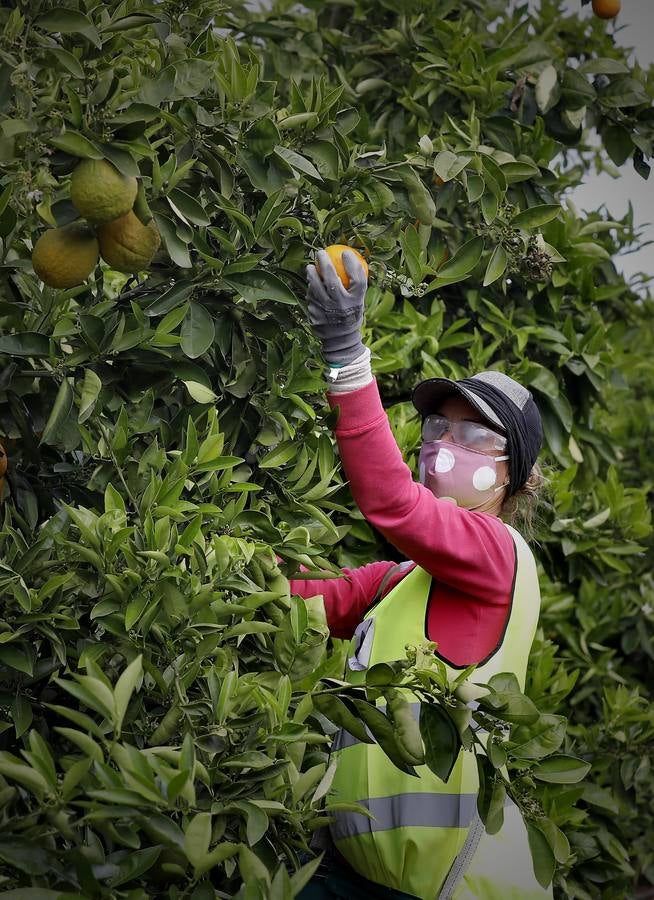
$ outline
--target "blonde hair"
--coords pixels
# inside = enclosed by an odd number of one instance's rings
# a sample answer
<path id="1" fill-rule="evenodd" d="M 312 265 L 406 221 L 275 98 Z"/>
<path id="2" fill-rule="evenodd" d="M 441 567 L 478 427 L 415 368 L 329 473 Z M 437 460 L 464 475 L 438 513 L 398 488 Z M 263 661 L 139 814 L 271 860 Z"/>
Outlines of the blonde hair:
<path id="1" fill-rule="evenodd" d="M 500 512 L 501 518 L 514 527 L 529 541 L 534 541 L 537 523 L 537 510 L 544 490 L 551 480 L 545 475 L 537 461 L 533 467 L 526 481 L 516 493 L 506 499 Z"/>

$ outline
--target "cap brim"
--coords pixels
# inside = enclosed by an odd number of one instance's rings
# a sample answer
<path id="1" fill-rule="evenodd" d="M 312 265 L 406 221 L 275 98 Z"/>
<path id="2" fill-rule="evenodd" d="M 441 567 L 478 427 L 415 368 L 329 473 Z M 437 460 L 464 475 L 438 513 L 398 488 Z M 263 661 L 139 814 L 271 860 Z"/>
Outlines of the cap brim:
<path id="1" fill-rule="evenodd" d="M 448 396 L 458 393 L 465 397 L 479 413 L 495 426 L 505 431 L 504 426 L 498 417 L 487 403 L 468 389 L 452 380 L 442 377 L 428 379 L 417 385 L 412 394 L 412 402 L 414 406 L 423 417 L 435 412 L 440 403 Z"/>

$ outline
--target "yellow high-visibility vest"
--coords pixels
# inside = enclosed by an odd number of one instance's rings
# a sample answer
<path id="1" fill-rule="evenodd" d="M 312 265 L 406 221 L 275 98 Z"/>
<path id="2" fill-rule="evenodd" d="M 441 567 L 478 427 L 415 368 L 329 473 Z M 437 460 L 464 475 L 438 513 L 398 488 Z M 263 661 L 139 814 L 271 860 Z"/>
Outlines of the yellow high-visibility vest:
<path id="1" fill-rule="evenodd" d="M 524 822 L 516 805 L 508 801 L 502 829 L 495 835 L 487 835 L 475 810 L 479 784 L 474 752 L 462 750 L 446 783 L 424 765 L 415 767 L 419 778 L 406 774 L 394 765 L 376 743 L 368 744 L 341 730 L 335 737 L 331 753 L 337 760 L 336 772 L 327 798 L 328 802 L 357 803 L 369 809 L 375 819 L 350 811 L 336 811 L 330 830 L 335 847 L 358 873 L 370 880 L 425 900 L 543 900 L 552 896 L 552 888 L 542 889 L 535 877 Z M 354 684 L 364 683 L 366 669 L 378 663 L 405 658 L 405 645 L 418 645 L 426 639 L 426 618 L 432 576 L 418 565 L 383 598 L 369 609 L 351 641 L 345 680 Z M 516 556 L 516 573 L 510 610 L 505 630 L 496 649 L 473 671 L 472 682 L 485 683 L 496 673 L 513 672 L 524 691 L 529 651 L 535 634 L 540 606 L 540 595 L 535 562 L 529 547 L 519 533 L 506 524 L 513 538 Z M 418 697 L 405 691 L 405 696 L 414 703 L 417 716 L 419 708 Z M 447 665 L 448 677 L 454 679 L 460 672 Z"/>

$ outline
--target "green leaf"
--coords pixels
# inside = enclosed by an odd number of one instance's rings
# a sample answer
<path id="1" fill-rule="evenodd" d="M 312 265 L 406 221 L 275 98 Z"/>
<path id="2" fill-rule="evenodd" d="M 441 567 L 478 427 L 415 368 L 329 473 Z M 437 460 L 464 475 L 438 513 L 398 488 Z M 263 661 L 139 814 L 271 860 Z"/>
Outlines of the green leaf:
<path id="1" fill-rule="evenodd" d="M 196 225 L 205 226 L 211 224 L 211 219 L 198 201 L 185 192 L 178 188 L 173 188 L 167 196 L 167 200 L 175 212 L 181 213 L 183 218 Z"/>
<path id="2" fill-rule="evenodd" d="M 211 839 L 212 817 L 210 813 L 202 812 L 204 813 L 198 813 L 191 819 L 186 828 L 184 834 L 184 851 L 187 858 L 191 865 L 195 868 L 199 867 L 208 853 L 209 845 Z"/>
<path id="3" fill-rule="evenodd" d="M 101 34 L 119 32 L 139 28 L 151 24 L 156 24 L 162 21 L 159 17 L 145 13 L 137 13 L 119 17 L 100 29 Z"/>
<path id="4" fill-rule="evenodd" d="M 423 224 L 433 224 L 436 214 L 436 208 L 434 200 L 431 193 L 426 187 L 420 178 L 412 171 L 406 173 L 402 173 L 402 178 L 404 185 L 407 190 L 409 203 L 413 215 Z"/>
<path id="5" fill-rule="evenodd" d="M 241 812 L 245 816 L 246 822 L 246 832 L 247 842 L 249 846 L 255 846 L 267 831 L 269 826 L 269 818 L 265 811 L 253 803 L 243 800 L 239 800 L 230 804 L 227 810 L 235 809 Z"/>
<path id="6" fill-rule="evenodd" d="M 209 388 L 202 384 L 195 381 L 183 380 L 185 385 L 191 398 L 197 402 L 203 404 L 213 403 L 219 400 L 219 396 Z"/>
<path id="7" fill-rule="evenodd" d="M 625 108 L 647 103 L 650 104 L 650 99 L 644 87 L 641 82 L 630 76 L 626 76 L 614 79 L 608 87 L 599 93 L 599 104 L 614 108 Z"/>
<path id="8" fill-rule="evenodd" d="M 363 722 L 350 709 L 345 700 L 332 694 L 313 694 L 312 699 L 314 707 L 336 725 L 346 730 L 360 741 L 366 743 L 374 743 L 374 738 L 370 736 Z"/>
<path id="9" fill-rule="evenodd" d="M 104 758 L 101 747 L 87 734 L 67 727 L 55 726 L 54 730 L 66 738 L 81 749 L 83 753 L 87 755 L 90 760 L 95 760 L 101 764 Z"/>
<path id="10" fill-rule="evenodd" d="M 513 755 L 521 759 L 538 759 L 549 755 L 559 749 L 565 737 L 567 720 L 564 716 L 549 714 L 541 714 L 538 720 L 530 725 L 518 725 L 511 730 L 510 748 Z"/>
<path id="11" fill-rule="evenodd" d="M 78 132 L 72 130 L 68 130 L 62 135 L 49 138 L 49 143 L 58 149 L 63 151 L 75 157 L 99 160 L 105 157 L 104 151 L 96 144 Z"/>
<path id="12" fill-rule="evenodd" d="M 577 71 L 583 74 L 628 74 L 630 70 L 623 61 L 611 58 L 599 57 L 586 60 L 579 64 Z"/>
<path id="13" fill-rule="evenodd" d="M 47 52 L 52 54 L 57 60 L 60 65 L 76 78 L 84 79 L 84 70 L 78 59 L 74 55 L 68 51 L 60 48 L 48 48 Z"/>
<path id="14" fill-rule="evenodd" d="M 27 331 L 12 335 L 5 335 L 0 338 L 0 354 L 4 354 L 12 356 L 41 358 L 50 356 L 50 342 L 46 335 L 34 332 Z"/>
<path id="15" fill-rule="evenodd" d="M 439 705 L 422 702 L 420 710 L 420 731 L 425 747 L 425 762 L 429 769 L 443 781 L 447 781 L 458 758 L 462 745 L 458 730 L 447 714 Z"/>
<path id="16" fill-rule="evenodd" d="M 248 149 L 257 156 L 263 159 L 267 158 L 273 151 L 279 142 L 280 137 L 279 131 L 272 120 L 268 118 L 262 118 L 255 122 L 249 127 L 246 137 Z"/>
<path id="17" fill-rule="evenodd" d="M 67 34 L 82 34 L 89 38 L 99 49 L 102 45 L 96 27 L 88 16 L 75 10 L 59 7 L 40 15 L 35 22 L 35 26 L 49 32 Z"/>
<path id="18" fill-rule="evenodd" d="M 557 218 L 562 208 L 557 204 L 542 204 L 531 207 L 520 212 L 513 217 L 511 224 L 515 227 L 529 229 L 539 227 Z"/>
<path id="19" fill-rule="evenodd" d="M 61 687 L 90 708 L 109 720 L 113 721 L 113 710 L 114 704 L 112 692 L 98 679 L 87 676 L 78 676 L 76 681 L 65 681 L 59 678 L 52 679 Z"/>
<path id="20" fill-rule="evenodd" d="M 513 163 L 507 163 L 500 166 L 502 173 L 506 179 L 507 184 L 511 184 L 535 178 L 539 178 L 541 174 L 538 166 L 523 162 L 517 162 Z"/>
<path id="21" fill-rule="evenodd" d="M 454 255 L 438 272 L 437 276 L 431 284 L 428 290 L 433 290 L 437 288 L 464 280 L 476 267 L 481 257 L 484 247 L 484 241 L 482 237 L 475 237 L 464 244 Z"/>
<path id="22" fill-rule="evenodd" d="M 557 103 L 559 92 L 557 89 L 558 75 L 556 68 L 552 65 L 548 65 L 539 74 L 535 89 L 535 96 L 538 107 L 541 112 L 545 113 Z"/>
<path id="23" fill-rule="evenodd" d="M 180 334 L 181 340 L 180 345 L 182 350 L 187 357 L 194 359 L 205 353 L 214 342 L 214 320 L 205 307 L 195 302 L 190 302 L 182 326 Z"/>
<path id="24" fill-rule="evenodd" d="M 483 218 L 487 225 L 492 223 L 497 218 L 499 207 L 499 200 L 496 194 L 488 190 L 486 190 L 482 196 L 480 202 Z"/>
<path id="25" fill-rule="evenodd" d="M 283 442 L 263 456 L 258 464 L 260 468 L 264 469 L 269 468 L 277 468 L 285 464 L 296 457 L 298 453 L 297 441 L 289 441 Z"/>
<path id="26" fill-rule="evenodd" d="M 233 857 L 239 852 L 241 845 L 229 842 L 222 842 L 211 851 L 205 855 L 198 865 L 194 867 L 194 874 L 197 879 L 207 872 L 211 871 L 214 867 Z"/>
<path id="27" fill-rule="evenodd" d="M 622 166 L 629 158 L 634 150 L 634 143 L 628 131 L 620 125 L 610 125 L 602 130 L 602 139 L 607 152 L 616 166 Z"/>
<path id="28" fill-rule="evenodd" d="M 79 406 L 78 423 L 83 423 L 91 416 L 102 387 L 102 381 L 93 369 L 90 368 L 85 370 L 84 380 L 82 384 L 82 392 Z"/>
<path id="29" fill-rule="evenodd" d="M 558 784 L 574 784 L 582 780 L 590 770 L 591 764 L 575 757 L 566 755 L 550 756 L 532 769 L 533 776 L 541 781 Z"/>
<path id="30" fill-rule="evenodd" d="M 483 282 L 483 286 L 487 286 L 493 283 L 504 274 L 508 261 L 508 256 L 502 245 L 498 244 L 495 248 L 489 260 Z"/>
<path id="31" fill-rule="evenodd" d="M 17 695 L 14 700 L 11 707 L 11 714 L 15 729 L 16 739 L 20 738 L 29 727 L 33 719 L 33 712 L 31 702 L 21 695 Z"/>
<path id="32" fill-rule="evenodd" d="M 162 846 L 146 847 L 140 850 L 133 850 L 118 863 L 118 873 L 110 878 L 108 882 L 112 887 L 116 887 L 137 878 L 151 868 L 157 860 L 162 850 Z"/>
<path id="33" fill-rule="evenodd" d="M 433 164 L 434 172 L 446 182 L 453 178 L 466 167 L 471 158 L 471 155 L 459 155 L 446 150 L 438 153 Z"/>
<path id="34" fill-rule="evenodd" d="M 467 183 L 466 190 L 469 202 L 474 203 L 480 199 L 484 193 L 486 185 L 482 175 L 472 173 L 467 175 Z"/>
<path id="35" fill-rule="evenodd" d="M 10 753 L 4 751 L 0 751 L 0 774 L 11 781 L 17 782 L 25 787 L 39 799 L 48 792 L 48 785 L 43 775 L 31 767 L 21 762 Z"/>
<path id="36" fill-rule="evenodd" d="M 242 877 L 245 883 L 255 882 L 263 882 L 266 886 L 270 886 L 270 875 L 266 866 L 254 852 L 245 845 L 241 844 L 239 850 L 239 869 Z"/>
<path id="37" fill-rule="evenodd" d="M 264 300 L 270 300 L 293 305 L 298 304 L 298 299 L 288 286 L 277 276 L 270 272 L 259 269 L 254 269 L 239 275 L 233 275 L 223 279 L 227 285 L 247 300 L 255 303 Z"/>
<path id="38" fill-rule="evenodd" d="M 31 676 L 33 675 L 33 665 L 31 657 L 21 649 L 10 645 L 0 646 L 0 663 Z"/>
<path id="39" fill-rule="evenodd" d="M 539 828 L 531 822 L 527 822 L 528 841 L 532 857 L 534 873 L 539 884 L 544 888 L 548 887 L 552 880 L 555 869 L 555 858 L 547 838 Z"/>
<path id="40" fill-rule="evenodd" d="M 488 834 L 495 834 L 500 831 L 504 822 L 504 807 L 506 796 L 506 789 L 502 780 L 493 769 L 492 765 L 488 759 L 484 759 L 480 754 L 476 758 L 479 774 L 480 788 L 477 800 L 478 812 Z"/>
<path id="41" fill-rule="evenodd" d="M 142 662 L 143 657 L 139 654 L 126 668 L 121 674 L 116 683 L 114 689 L 114 694 L 116 713 L 114 724 L 115 731 L 119 736 L 122 726 L 123 720 L 133 692 L 137 684 L 141 678 L 143 669 Z"/>
<path id="42" fill-rule="evenodd" d="M 566 863 L 570 855 L 570 845 L 566 836 L 554 822 L 547 818 L 540 818 L 537 822 L 537 827 L 546 837 L 551 848 L 557 863 L 562 865 Z"/>
<path id="43" fill-rule="evenodd" d="M 73 404 L 74 395 L 70 379 L 64 378 L 61 383 L 51 411 L 42 433 L 41 440 L 41 444 L 56 444 L 61 433 L 67 422 L 70 415 Z"/>
<path id="44" fill-rule="evenodd" d="M 311 860 L 290 876 L 292 892 L 295 898 L 311 880 L 322 862 L 323 858 L 323 854 L 319 854 L 315 859 Z"/>
<path id="45" fill-rule="evenodd" d="M 234 625 L 224 631 L 223 636 L 225 640 L 238 635 L 275 633 L 279 631 L 279 626 L 269 622 L 251 621 L 249 622 L 241 622 Z"/>
<path id="46" fill-rule="evenodd" d="M 385 714 L 368 702 L 357 698 L 352 698 L 351 701 L 364 725 L 366 725 L 381 748 L 395 766 L 404 772 L 411 775 L 417 775 L 413 766 L 407 764 L 398 747 L 396 741 L 393 726 Z"/>
<path id="47" fill-rule="evenodd" d="M 310 160 L 295 151 L 279 145 L 273 150 L 275 155 L 288 163 L 293 169 L 317 180 L 322 182 L 322 177 L 317 169 Z"/>

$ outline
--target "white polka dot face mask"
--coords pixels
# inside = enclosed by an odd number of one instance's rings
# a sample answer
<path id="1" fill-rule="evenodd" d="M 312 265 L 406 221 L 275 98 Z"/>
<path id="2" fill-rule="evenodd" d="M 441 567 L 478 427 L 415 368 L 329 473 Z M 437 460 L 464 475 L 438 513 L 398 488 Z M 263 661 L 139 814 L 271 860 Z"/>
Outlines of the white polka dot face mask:
<path id="1" fill-rule="evenodd" d="M 496 457 L 452 442 L 438 440 L 423 443 L 419 457 L 419 480 L 439 498 L 453 500 L 458 505 L 472 510 L 489 505 L 495 499 L 497 492 L 505 487 L 509 483 L 497 484 L 497 462 L 509 459 L 506 455 Z"/>

